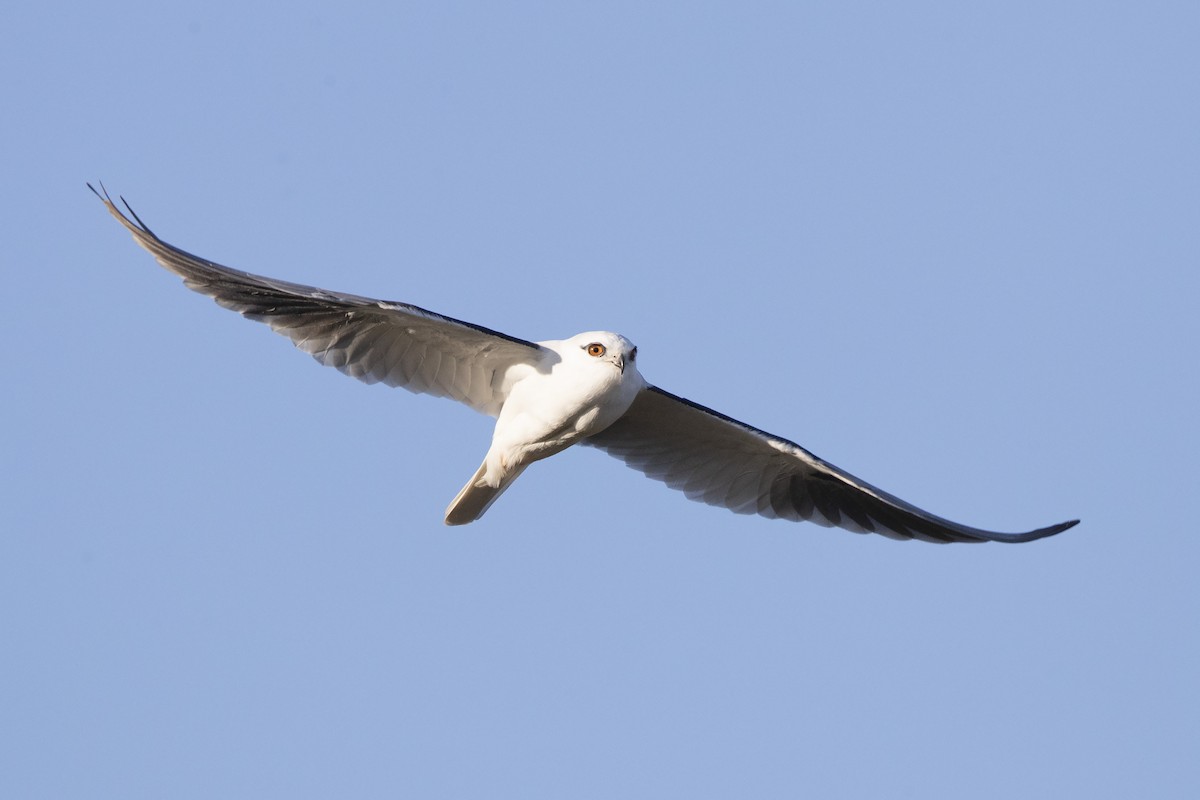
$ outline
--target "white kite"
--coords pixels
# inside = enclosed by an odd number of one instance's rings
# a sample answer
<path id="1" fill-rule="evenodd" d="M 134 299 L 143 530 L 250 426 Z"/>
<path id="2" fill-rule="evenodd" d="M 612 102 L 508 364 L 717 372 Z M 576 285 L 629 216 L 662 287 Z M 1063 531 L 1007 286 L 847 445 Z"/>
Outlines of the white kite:
<path id="1" fill-rule="evenodd" d="M 1054 535 L 1077 524 L 1077 519 L 1024 533 L 1000 533 L 970 527 L 930 514 L 848 474 L 797 445 L 648 384 L 636 368 L 637 348 L 625 337 L 609 332 L 588 332 L 563 340 L 531 342 L 405 304 L 337 293 L 246 273 L 194 256 L 159 239 L 125 203 L 129 217 L 88 184 L 113 214 L 165 268 L 181 277 L 187 287 L 252 320 L 264 322 L 320 362 L 367 383 L 380 382 L 414 392 L 452 398 L 496 419 L 492 442 L 481 466 L 446 509 L 445 522 L 454 526 L 478 520 L 528 465 L 578 443 L 598 448 L 693 499 L 740 513 L 814 523 L 897 538 L 941 542 L 1024 542 Z"/>

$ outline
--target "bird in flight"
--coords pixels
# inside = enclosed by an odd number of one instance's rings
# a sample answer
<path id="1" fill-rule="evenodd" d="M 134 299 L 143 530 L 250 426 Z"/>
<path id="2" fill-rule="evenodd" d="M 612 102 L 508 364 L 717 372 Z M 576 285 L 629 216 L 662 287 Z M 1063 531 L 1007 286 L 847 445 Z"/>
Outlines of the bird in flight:
<path id="1" fill-rule="evenodd" d="M 793 443 L 647 383 L 637 368 L 637 348 L 626 337 L 610 332 L 585 332 L 564 340 L 528 341 L 411 305 L 333 292 L 243 272 L 197 257 L 158 238 L 121 197 L 127 216 L 106 193 L 87 184 L 109 211 L 163 267 L 181 277 L 187 287 L 252 320 L 265 323 L 319 361 L 359 380 L 454 399 L 496 419 L 492 441 L 482 464 L 446 509 L 445 523 L 457 526 L 476 521 L 530 464 L 577 444 L 598 448 L 692 499 L 741 513 L 834 526 L 856 532 L 935 542 L 1027 542 L 1059 533 L 1077 524 L 1078 519 L 1021 533 L 994 532 L 956 523 L 920 509 L 849 474 Z"/>

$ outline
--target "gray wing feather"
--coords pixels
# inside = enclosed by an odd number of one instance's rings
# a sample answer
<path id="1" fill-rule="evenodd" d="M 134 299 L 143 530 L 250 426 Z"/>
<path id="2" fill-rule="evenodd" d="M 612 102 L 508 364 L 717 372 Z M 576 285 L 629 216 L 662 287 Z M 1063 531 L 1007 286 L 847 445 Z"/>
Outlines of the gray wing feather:
<path id="1" fill-rule="evenodd" d="M 640 393 L 627 413 L 613 425 L 583 441 L 624 461 L 627 465 L 682 492 L 691 499 L 743 513 L 792 520 L 805 520 L 858 532 L 872 532 L 898 539 L 917 539 L 933 542 L 1030 541 L 1059 533 L 1077 524 L 1075 520 L 1023 533 L 1001 533 L 970 527 L 930 514 L 863 481 L 826 462 L 796 444 L 652 386 Z"/>
<path id="2" fill-rule="evenodd" d="M 124 214 L 109 197 L 89 185 L 113 215 L 162 266 L 181 277 L 188 288 L 213 298 L 219 305 L 266 324 L 322 363 L 367 383 L 382 383 L 414 392 L 455 399 L 483 413 L 497 416 L 511 384 L 510 368 L 521 364 L 535 367 L 550 353 L 539 345 L 403 303 L 381 301 L 268 278 L 229 268 L 196 256 L 163 241 L 148 228 L 125 202 L 129 215 Z"/>

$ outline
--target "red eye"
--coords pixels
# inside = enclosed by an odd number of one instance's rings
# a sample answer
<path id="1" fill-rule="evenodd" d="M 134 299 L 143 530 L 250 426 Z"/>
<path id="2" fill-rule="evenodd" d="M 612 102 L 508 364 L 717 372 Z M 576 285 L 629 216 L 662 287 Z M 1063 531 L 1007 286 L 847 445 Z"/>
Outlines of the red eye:
<path id="1" fill-rule="evenodd" d="M 606 352 L 605 346 L 599 343 L 592 343 L 586 346 L 586 352 L 593 357 L 602 357 Z"/>

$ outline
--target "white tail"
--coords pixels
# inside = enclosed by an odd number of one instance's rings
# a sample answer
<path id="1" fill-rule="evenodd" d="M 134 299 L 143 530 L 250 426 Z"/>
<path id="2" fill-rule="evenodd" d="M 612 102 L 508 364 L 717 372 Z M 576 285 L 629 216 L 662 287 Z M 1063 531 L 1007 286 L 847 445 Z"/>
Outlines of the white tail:
<path id="1" fill-rule="evenodd" d="M 522 465 L 513 469 L 501 478 L 499 486 L 495 487 L 477 485 L 486 470 L 486 460 L 447 507 L 445 514 L 445 525 L 463 525 L 480 519 L 492 504 L 524 470 L 527 465 Z"/>

